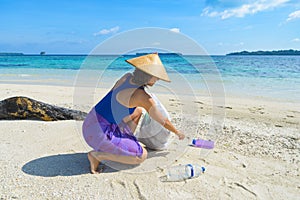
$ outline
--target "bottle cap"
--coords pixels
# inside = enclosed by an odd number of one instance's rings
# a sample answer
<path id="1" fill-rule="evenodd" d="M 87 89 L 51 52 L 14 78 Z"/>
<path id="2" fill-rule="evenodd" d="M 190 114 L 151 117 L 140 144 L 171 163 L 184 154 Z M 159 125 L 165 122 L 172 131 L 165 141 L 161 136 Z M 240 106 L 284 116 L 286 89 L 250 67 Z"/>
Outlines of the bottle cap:
<path id="1" fill-rule="evenodd" d="M 196 143 L 196 139 L 193 139 L 192 144 L 195 145 Z"/>

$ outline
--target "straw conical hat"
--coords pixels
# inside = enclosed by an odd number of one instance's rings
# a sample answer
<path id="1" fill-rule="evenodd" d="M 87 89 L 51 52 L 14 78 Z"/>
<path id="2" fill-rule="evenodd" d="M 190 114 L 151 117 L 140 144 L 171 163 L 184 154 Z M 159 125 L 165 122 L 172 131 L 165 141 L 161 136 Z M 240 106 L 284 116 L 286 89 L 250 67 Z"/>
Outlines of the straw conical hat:
<path id="1" fill-rule="evenodd" d="M 127 62 L 135 67 L 140 70 L 146 73 L 156 77 L 162 80 L 169 82 L 171 82 L 163 65 L 158 55 L 159 54 L 154 53 L 153 54 L 149 54 L 141 56 L 127 60 L 125 61 Z"/>

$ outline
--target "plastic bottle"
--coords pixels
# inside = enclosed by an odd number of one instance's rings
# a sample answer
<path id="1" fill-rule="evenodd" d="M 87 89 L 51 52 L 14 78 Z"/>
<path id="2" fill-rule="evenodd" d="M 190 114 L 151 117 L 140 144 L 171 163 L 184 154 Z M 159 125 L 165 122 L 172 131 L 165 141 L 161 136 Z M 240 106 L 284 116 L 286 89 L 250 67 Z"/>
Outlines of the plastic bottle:
<path id="1" fill-rule="evenodd" d="M 199 139 L 193 139 L 192 144 L 194 146 L 207 149 L 211 149 L 214 148 L 214 141 Z"/>
<path id="2" fill-rule="evenodd" d="M 168 169 L 167 174 L 166 176 L 162 177 L 162 181 L 172 182 L 175 181 L 182 181 L 188 179 L 197 177 L 204 173 L 205 169 L 205 168 L 200 166 L 196 164 L 189 164 L 185 165 L 182 165 L 174 166 Z"/>

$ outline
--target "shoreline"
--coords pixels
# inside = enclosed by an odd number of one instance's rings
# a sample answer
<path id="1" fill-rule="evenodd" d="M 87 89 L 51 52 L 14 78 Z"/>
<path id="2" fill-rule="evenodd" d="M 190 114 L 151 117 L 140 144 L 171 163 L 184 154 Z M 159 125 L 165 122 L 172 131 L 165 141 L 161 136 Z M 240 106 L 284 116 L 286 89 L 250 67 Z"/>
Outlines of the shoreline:
<path id="1" fill-rule="evenodd" d="M 3 156 L 0 161 L 2 165 L 0 172 L 3 176 L 3 184 L 0 188 L 0 197 L 5 199 L 16 198 L 24 199 L 33 198 L 37 199 L 54 198 L 82 198 L 103 199 L 122 198 L 141 199 L 178 199 L 182 198 L 227 199 L 297 199 L 299 195 L 300 181 L 299 176 L 300 124 L 299 120 L 300 116 L 299 104 L 274 101 L 263 101 L 259 99 L 246 99 L 226 96 L 224 108 L 225 116 L 221 129 L 215 132 L 216 144 L 214 149 L 209 151 L 188 146 L 193 137 L 204 137 L 210 126 L 213 106 L 209 97 L 199 95 L 195 101 L 184 97 L 178 99 L 172 94 L 157 93 L 153 91 L 166 107 L 172 117 L 172 121 L 186 132 L 187 138 L 182 153 L 176 157 L 172 155 L 179 143 L 176 138 L 172 140 L 175 146 L 170 146 L 170 149 L 159 152 L 150 152 L 146 161 L 139 166 L 121 170 L 117 170 L 106 164 L 100 166 L 105 167 L 103 174 L 97 175 L 90 174 L 86 154 L 90 149 L 85 143 L 80 131 L 82 122 L 73 120 L 52 122 L 32 121 L 27 120 L 17 121 L 0 121 L 1 128 L 0 133 L 2 140 L 0 147 Z M 74 99 L 73 94 L 75 88 L 63 86 L 31 85 L 9 84 L 0 84 L 0 99 L 22 95 L 47 103 L 68 108 L 73 108 Z M 196 163 L 206 167 L 206 173 L 197 178 L 175 183 L 163 183 L 158 180 L 166 171 L 167 166 L 158 163 L 166 163 L 166 158 L 169 165 Z M 94 103 L 108 92 L 108 88 L 97 88 Z M 89 111 L 90 105 L 81 104 L 74 108 L 84 111 Z M 194 105 L 185 105 L 185 99 Z M 159 165 L 148 171 L 149 167 Z M 199 111 L 195 116 L 194 108 Z"/>
<path id="2" fill-rule="evenodd" d="M 246 107 L 249 111 L 255 113 L 255 111 L 245 105 L 250 105 L 254 108 L 256 104 L 258 108 L 257 113 L 264 114 L 266 113 L 260 109 L 259 106 L 263 107 L 266 106 L 270 109 L 276 108 L 275 107 L 281 111 L 289 111 L 297 113 L 300 112 L 299 107 L 300 103 L 293 101 L 288 101 L 279 99 L 260 96 L 249 96 L 234 94 L 229 94 L 229 95 L 225 92 L 224 100 L 226 104 L 222 105 L 215 105 L 218 106 L 222 106 L 229 111 L 234 107 L 241 109 Z M 49 97 L 51 102 L 53 100 L 43 88 L 50 88 L 51 93 L 54 94 L 57 89 L 60 95 L 61 91 L 66 92 L 67 90 L 68 103 L 72 104 L 71 98 L 74 98 L 73 93 L 75 89 L 74 85 L 67 85 L 43 84 L 35 83 L 37 84 L 28 83 L 0 83 L 0 99 L 2 100 L 9 97 L 16 96 L 27 96 L 32 98 L 37 97 L 48 97 L 43 99 L 47 100 Z M 207 95 L 207 92 L 203 91 L 201 93 L 187 94 L 181 94 L 183 100 L 194 96 L 194 100 L 196 103 L 201 105 L 204 101 L 207 104 L 212 104 L 211 99 L 212 97 Z M 171 99 L 176 98 L 175 94 L 167 93 L 168 91 L 164 89 L 165 85 L 159 85 L 149 89 L 149 91 L 161 97 L 161 101 L 165 103 L 169 103 L 163 98 Z M 83 85 L 78 88 L 87 88 L 88 91 L 93 90 L 93 96 L 100 98 L 104 95 L 110 90 L 109 84 L 105 85 L 98 85 L 97 87 L 93 88 Z M 270 102 L 275 105 L 269 105 L 269 101 Z M 36 96 L 37 93 L 42 93 Z M 95 99 L 95 103 L 98 101 Z M 56 101 L 52 102 L 56 104 Z M 29 96 L 32 95 L 33 97 Z"/>
<path id="3" fill-rule="evenodd" d="M 263 101 L 282 102 L 296 103 L 297 104 L 300 97 L 297 92 L 297 88 L 295 88 L 290 91 L 278 91 L 274 88 L 270 93 L 270 89 L 258 92 L 258 88 L 253 87 L 247 90 L 243 89 L 248 85 L 241 85 L 241 87 L 235 86 L 240 83 L 245 84 L 242 80 L 232 80 L 228 83 L 230 77 L 222 78 L 223 84 L 218 83 L 218 78 L 216 78 L 216 83 L 214 86 L 213 80 L 208 79 L 208 84 L 204 80 L 200 83 L 195 83 L 194 77 L 193 79 L 188 81 L 186 77 L 181 77 L 180 80 L 186 82 L 182 85 L 179 83 L 158 84 L 159 87 L 155 86 L 155 92 L 168 94 L 172 88 L 178 93 L 183 93 L 184 96 L 187 96 L 185 89 L 178 89 L 182 87 L 186 89 L 194 96 L 211 96 L 209 88 L 220 87 L 224 88 L 224 98 L 238 98 L 255 100 L 259 99 Z M 66 87 L 95 87 L 95 89 L 103 89 L 109 90 L 113 85 L 113 81 L 116 81 L 125 71 L 119 71 L 99 72 L 95 74 L 95 70 L 87 70 L 80 74 L 72 70 L 70 71 L 75 74 L 68 75 L 64 75 L 64 78 L 59 78 L 55 77 L 53 78 L 45 76 L 44 78 L 40 77 L 39 79 L 31 79 L 39 76 L 26 74 L 18 75 L 18 79 L 4 80 L 0 81 L 0 85 L 26 85 L 27 87 L 43 85 L 43 86 Z M 249 85 L 256 83 L 261 79 L 249 79 Z M 175 74 L 173 78 L 175 79 L 179 77 Z M 197 78 L 203 79 L 201 76 Z M 90 78 L 83 78 L 86 76 Z"/>

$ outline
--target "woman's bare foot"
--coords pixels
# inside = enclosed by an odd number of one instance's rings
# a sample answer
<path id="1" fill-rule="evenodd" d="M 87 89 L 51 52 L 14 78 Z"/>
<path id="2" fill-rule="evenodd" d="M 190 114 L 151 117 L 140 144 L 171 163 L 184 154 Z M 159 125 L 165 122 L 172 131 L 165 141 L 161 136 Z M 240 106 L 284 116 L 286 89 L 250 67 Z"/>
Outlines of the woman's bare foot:
<path id="1" fill-rule="evenodd" d="M 92 155 L 94 151 L 90 151 L 88 154 L 88 158 L 90 162 L 90 169 L 92 174 L 98 174 L 101 172 L 97 171 L 100 161 L 99 161 Z"/>

